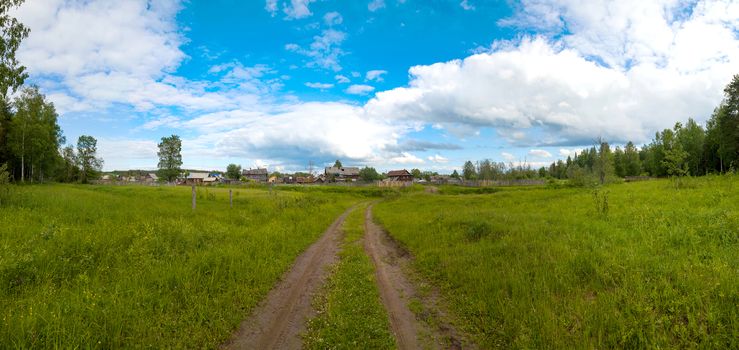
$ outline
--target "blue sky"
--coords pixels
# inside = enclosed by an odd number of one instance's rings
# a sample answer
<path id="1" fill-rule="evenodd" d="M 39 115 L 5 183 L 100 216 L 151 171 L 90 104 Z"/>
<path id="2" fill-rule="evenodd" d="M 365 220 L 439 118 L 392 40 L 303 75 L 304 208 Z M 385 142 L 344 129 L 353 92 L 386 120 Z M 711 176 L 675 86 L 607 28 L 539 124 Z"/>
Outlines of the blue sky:
<path id="1" fill-rule="evenodd" d="M 343 1 L 320 0 L 212 1 L 111 1 L 33 0 L 18 10 L 17 16 L 33 30 L 18 54 L 31 73 L 30 83 L 38 84 L 60 112 L 60 123 L 69 141 L 85 133 L 96 137 L 107 169 L 156 168 L 156 141 L 173 133 L 182 136 L 184 165 L 189 168 L 225 169 L 228 163 L 286 171 L 304 170 L 309 161 L 322 165 L 341 159 L 345 164 L 373 166 L 381 170 L 415 167 L 443 172 L 460 169 L 464 161 L 485 159 L 541 166 L 589 146 L 598 136 L 615 143 L 648 142 L 655 131 L 691 117 L 703 123 L 721 100 L 723 87 L 739 70 L 739 5 L 731 1 L 590 1 L 585 4 L 572 0 L 485 1 L 477 0 L 389 0 Z"/>

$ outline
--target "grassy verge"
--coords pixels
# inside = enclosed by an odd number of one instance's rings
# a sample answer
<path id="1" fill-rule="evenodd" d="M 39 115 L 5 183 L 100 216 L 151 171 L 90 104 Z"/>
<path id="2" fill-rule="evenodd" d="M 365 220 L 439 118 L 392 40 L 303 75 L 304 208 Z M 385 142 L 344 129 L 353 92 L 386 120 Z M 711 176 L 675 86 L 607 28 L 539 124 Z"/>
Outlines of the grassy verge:
<path id="1" fill-rule="evenodd" d="M 291 264 L 296 256 L 315 240 L 347 208 L 358 200 L 356 196 L 343 194 L 272 192 L 261 190 L 234 190 L 234 209 L 229 208 L 228 189 L 199 189 L 197 210 L 190 209 L 190 188 L 170 187 L 39 185 L 13 187 L 0 206 L 0 348 L 214 348 L 223 342 Z"/>
<path id="2" fill-rule="evenodd" d="M 335 266 L 322 294 L 315 300 L 318 310 L 318 316 L 308 322 L 308 330 L 304 337 L 304 346 L 309 349 L 355 349 L 359 348 L 370 349 L 390 349 L 396 347 L 389 326 L 387 315 L 380 301 L 376 286 L 373 265 L 364 252 L 361 238 L 364 233 L 364 205 L 357 208 L 347 218 L 343 227 L 345 235 L 343 250 L 340 254 L 340 260 Z"/>
<path id="3" fill-rule="evenodd" d="M 379 222 L 415 255 L 415 267 L 425 276 L 440 286 L 452 309 L 484 348 L 739 348 L 739 186 L 739 178 L 726 176 L 688 179 L 689 185 L 678 191 L 666 180 L 608 186 L 595 195 L 590 189 L 535 189 L 488 194 L 448 195 L 414 194 L 378 204 L 374 210 Z"/>

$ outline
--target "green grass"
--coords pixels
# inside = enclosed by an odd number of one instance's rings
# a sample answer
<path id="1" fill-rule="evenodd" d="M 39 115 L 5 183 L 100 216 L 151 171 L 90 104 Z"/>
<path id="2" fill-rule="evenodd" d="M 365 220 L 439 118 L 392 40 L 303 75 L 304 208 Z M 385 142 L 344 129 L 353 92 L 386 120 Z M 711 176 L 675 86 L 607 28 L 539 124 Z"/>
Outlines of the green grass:
<path id="1" fill-rule="evenodd" d="M 358 201 L 358 196 L 336 193 L 305 193 L 258 190 L 235 190 L 233 210 L 228 207 L 228 189 L 199 189 L 197 211 L 190 209 L 190 187 L 170 187 L 37 185 L 10 187 L 10 194 L 4 194 L 0 213 L 0 348 L 113 348 L 128 347 L 173 348 L 214 348 L 223 342 L 272 287 L 298 254 L 317 238 L 347 208 Z"/>
<path id="2" fill-rule="evenodd" d="M 445 195 L 418 193 L 377 204 L 374 214 L 394 237 L 407 247 L 415 256 L 414 266 L 426 277 L 438 284 L 456 315 L 484 348 L 739 348 L 739 177 L 724 176 L 689 179 L 687 185 L 679 191 L 667 180 L 612 185 L 599 190 L 600 205 L 596 206 L 592 190 L 572 188 L 552 189 L 503 190 L 492 194 Z M 608 210 L 603 210 L 603 193 L 607 195 Z"/>
<path id="3" fill-rule="evenodd" d="M 308 330 L 304 336 L 304 346 L 309 349 L 396 349 L 394 338 L 390 331 L 388 318 L 379 298 L 379 293 L 376 287 L 373 264 L 364 252 L 361 238 L 364 233 L 364 211 L 366 204 L 354 210 L 346 219 L 343 228 L 345 234 L 343 250 L 340 254 L 340 261 L 332 268 L 332 274 L 323 291 L 315 302 L 318 312 L 317 316 L 309 321 Z"/>

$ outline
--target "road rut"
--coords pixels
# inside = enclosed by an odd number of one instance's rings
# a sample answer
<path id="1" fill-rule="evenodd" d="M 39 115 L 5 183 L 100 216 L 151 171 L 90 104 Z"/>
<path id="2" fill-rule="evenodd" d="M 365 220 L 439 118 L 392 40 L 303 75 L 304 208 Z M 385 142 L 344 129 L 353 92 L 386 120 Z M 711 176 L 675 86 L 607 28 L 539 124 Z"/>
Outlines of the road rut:
<path id="1" fill-rule="evenodd" d="M 411 256 L 403 249 L 378 225 L 372 219 L 372 205 L 365 211 L 365 236 L 364 247 L 374 264 L 377 283 L 382 301 L 388 313 L 392 330 L 396 338 L 398 348 L 402 350 L 427 348 L 434 349 L 450 349 L 477 348 L 458 332 L 448 320 L 448 313 L 438 297 L 438 290 L 428 295 L 418 294 L 413 282 L 405 272 L 409 270 Z M 427 322 L 421 322 L 409 307 L 410 300 L 416 300 L 422 316 Z"/>
<path id="2" fill-rule="evenodd" d="M 302 345 L 301 333 L 305 330 L 306 322 L 316 313 L 311 304 L 315 292 L 325 282 L 328 273 L 327 267 L 336 262 L 341 234 L 341 227 L 345 218 L 354 208 L 350 208 L 339 217 L 327 230 L 322 237 L 297 258 L 291 269 L 283 276 L 281 280 L 269 293 L 266 298 L 241 325 L 234 337 L 221 348 L 228 349 L 300 349 Z"/>

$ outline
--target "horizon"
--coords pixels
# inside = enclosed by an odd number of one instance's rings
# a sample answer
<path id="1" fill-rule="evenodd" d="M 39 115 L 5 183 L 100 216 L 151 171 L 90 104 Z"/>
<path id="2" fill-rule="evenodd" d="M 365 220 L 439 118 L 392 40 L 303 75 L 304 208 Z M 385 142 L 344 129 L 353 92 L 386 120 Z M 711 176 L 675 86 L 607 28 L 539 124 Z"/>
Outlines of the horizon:
<path id="1" fill-rule="evenodd" d="M 173 133 L 182 137 L 183 168 L 224 170 L 230 162 L 246 168 L 267 167 L 270 171 L 289 172 L 304 171 L 309 161 L 324 167 L 339 159 L 344 163 L 373 167 L 380 171 L 415 168 L 449 174 L 467 161 L 489 160 L 515 164 L 526 162 L 539 169 L 591 146 L 600 136 L 614 146 L 631 141 L 640 146 L 649 142 L 656 132 L 692 118 L 703 125 L 723 99 L 723 89 L 739 68 L 739 4 L 729 1 L 596 1 L 583 5 L 568 1 L 526 0 L 517 2 L 378 0 L 347 3 L 327 0 L 271 0 L 234 4 L 230 2 L 132 1 L 122 2 L 45 0 L 25 3 L 13 14 L 32 31 L 17 53 L 30 76 L 26 83 L 37 85 L 58 110 L 59 122 L 69 142 L 84 134 L 96 137 L 104 171 L 154 170 L 157 164 L 157 142 Z"/>

